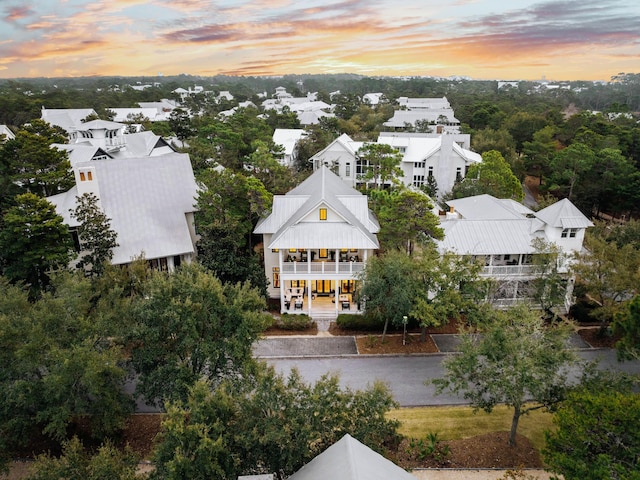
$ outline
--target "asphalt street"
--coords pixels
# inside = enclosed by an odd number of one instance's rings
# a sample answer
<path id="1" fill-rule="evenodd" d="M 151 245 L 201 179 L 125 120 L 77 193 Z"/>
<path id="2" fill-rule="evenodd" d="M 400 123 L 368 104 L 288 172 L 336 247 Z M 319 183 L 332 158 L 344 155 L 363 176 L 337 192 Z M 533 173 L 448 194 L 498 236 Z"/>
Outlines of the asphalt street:
<path id="1" fill-rule="evenodd" d="M 441 364 L 445 354 L 404 356 L 369 356 L 365 355 L 338 357 L 300 358 L 276 358 L 266 360 L 268 364 L 273 365 L 278 372 L 286 374 L 295 366 L 307 382 L 314 382 L 326 373 L 339 373 L 341 386 L 353 389 L 363 389 L 377 380 L 385 382 L 390 388 L 396 400 L 403 406 L 425 406 L 465 404 L 466 400 L 450 395 L 435 395 L 434 385 L 424 384 L 429 380 L 442 376 L 444 371 Z M 617 363 L 614 350 L 605 349 L 581 350 L 578 354 L 586 361 L 599 359 L 601 369 L 622 371 L 628 373 L 640 374 L 640 361 Z"/>

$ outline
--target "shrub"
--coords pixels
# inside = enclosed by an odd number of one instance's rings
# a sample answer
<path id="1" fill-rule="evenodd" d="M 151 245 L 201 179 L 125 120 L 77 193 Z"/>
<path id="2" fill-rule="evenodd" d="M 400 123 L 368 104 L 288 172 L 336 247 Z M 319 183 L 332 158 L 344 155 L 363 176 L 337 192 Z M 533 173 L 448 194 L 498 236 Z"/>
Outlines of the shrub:
<path id="1" fill-rule="evenodd" d="M 432 458 L 441 464 L 450 453 L 449 445 L 443 444 L 437 432 L 429 432 L 424 439 L 410 439 L 407 452 L 411 457 L 421 461 Z"/>
<path id="2" fill-rule="evenodd" d="M 381 330 L 383 326 L 383 322 L 368 315 L 348 314 L 339 314 L 337 318 L 336 323 L 340 328 L 348 330 Z"/>
<path id="3" fill-rule="evenodd" d="M 276 323 L 276 326 L 284 330 L 305 330 L 313 327 L 315 323 L 308 315 L 304 314 L 290 314 L 284 313 Z"/>

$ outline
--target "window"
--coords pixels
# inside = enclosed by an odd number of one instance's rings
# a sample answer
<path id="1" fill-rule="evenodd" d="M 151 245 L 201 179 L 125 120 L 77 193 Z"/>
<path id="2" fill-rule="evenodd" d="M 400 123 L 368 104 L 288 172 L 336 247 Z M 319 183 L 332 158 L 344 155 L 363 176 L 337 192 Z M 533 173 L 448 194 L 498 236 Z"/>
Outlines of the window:
<path id="1" fill-rule="evenodd" d="M 319 258 L 328 258 L 328 249 L 319 249 Z"/>
<path id="2" fill-rule="evenodd" d="M 462 169 L 461 167 L 457 167 L 456 170 L 456 181 L 460 181 L 462 178 Z"/>
<path id="3" fill-rule="evenodd" d="M 433 166 L 429 166 L 428 169 L 428 177 L 433 177 L 434 172 L 434 168 Z"/>
<path id="4" fill-rule="evenodd" d="M 275 288 L 279 288 L 280 286 L 280 274 L 279 267 L 273 267 L 273 285 Z"/>
<path id="5" fill-rule="evenodd" d="M 90 171 L 87 172 L 87 177 L 88 181 L 92 181 L 92 172 Z"/>
<path id="6" fill-rule="evenodd" d="M 279 249 L 275 248 L 277 249 L 272 249 L 272 253 L 278 253 L 279 251 Z"/>
<path id="7" fill-rule="evenodd" d="M 345 175 L 346 177 L 350 177 L 351 175 L 351 165 L 350 163 L 346 163 L 345 168 Z"/>
<path id="8" fill-rule="evenodd" d="M 322 221 L 326 221 L 327 219 L 327 209 L 325 208 L 320 208 L 319 213 L 319 219 Z"/>
<path id="9" fill-rule="evenodd" d="M 297 249 L 295 248 L 289 248 L 289 252 L 293 253 L 297 252 Z"/>
<path id="10" fill-rule="evenodd" d="M 80 172 L 80 181 L 85 181 L 86 179 L 85 173 L 84 172 Z"/>
<path id="11" fill-rule="evenodd" d="M 415 162 L 414 164 L 414 168 L 425 168 L 426 162 L 424 161 L 420 162 Z"/>
<path id="12" fill-rule="evenodd" d="M 575 238 L 577 234 L 578 230 L 577 228 L 566 228 L 562 230 L 561 237 L 563 238 L 567 238 L 567 237 L 571 238 Z"/>
<path id="13" fill-rule="evenodd" d="M 424 175 L 414 175 L 413 178 L 413 186 L 419 187 L 424 185 L 424 179 L 425 179 Z"/>
<path id="14" fill-rule="evenodd" d="M 365 175 L 368 169 L 368 162 L 365 160 L 357 160 L 356 165 L 356 176 Z"/>

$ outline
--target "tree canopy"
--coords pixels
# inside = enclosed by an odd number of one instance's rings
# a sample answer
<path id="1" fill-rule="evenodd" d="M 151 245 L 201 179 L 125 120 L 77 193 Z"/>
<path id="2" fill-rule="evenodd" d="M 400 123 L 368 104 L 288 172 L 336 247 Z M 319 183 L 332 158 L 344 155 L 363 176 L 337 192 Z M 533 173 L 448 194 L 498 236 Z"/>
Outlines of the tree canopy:
<path id="1" fill-rule="evenodd" d="M 524 192 L 521 183 L 513 173 L 509 165 L 498 151 L 492 150 L 482 154 L 482 162 L 472 164 L 469 168 L 465 178 L 460 182 L 454 185 L 452 193 L 454 198 L 458 198 L 475 195 L 484 194 L 490 194 L 497 198 L 511 198 L 520 202 L 524 197 Z"/>

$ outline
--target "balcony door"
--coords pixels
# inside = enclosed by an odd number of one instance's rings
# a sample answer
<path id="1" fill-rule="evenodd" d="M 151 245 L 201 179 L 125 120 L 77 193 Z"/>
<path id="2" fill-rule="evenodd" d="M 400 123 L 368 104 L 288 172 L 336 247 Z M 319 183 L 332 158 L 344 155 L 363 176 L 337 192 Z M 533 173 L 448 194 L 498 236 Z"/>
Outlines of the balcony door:
<path id="1" fill-rule="evenodd" d="M 315 283 L 315 290 L 318 295 L 324 294 L 328 295 L 330 293 L 334 290 L 333 284 L 334 282 L 330 280 L 317 280 L 313 283 Z"/>

